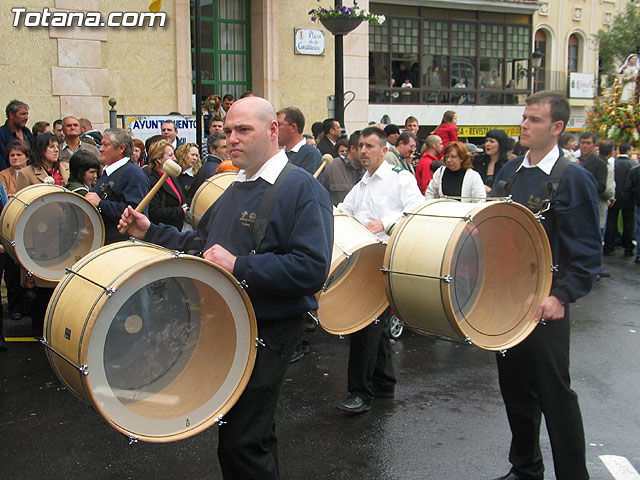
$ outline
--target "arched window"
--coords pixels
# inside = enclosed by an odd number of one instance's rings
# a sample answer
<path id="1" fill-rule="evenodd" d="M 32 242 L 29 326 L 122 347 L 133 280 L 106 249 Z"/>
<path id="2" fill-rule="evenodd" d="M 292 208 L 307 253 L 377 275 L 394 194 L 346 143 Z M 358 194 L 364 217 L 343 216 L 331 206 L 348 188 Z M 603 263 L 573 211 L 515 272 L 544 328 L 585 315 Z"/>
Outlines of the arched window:
<path id="1" fill-rule="evenodd" d="M 569 38 L 568 47 L 568 61 L 567 68 L 568 72 L 577 72 L 579 64 L 579 40 L 576 34 L 572 34 Z"/>

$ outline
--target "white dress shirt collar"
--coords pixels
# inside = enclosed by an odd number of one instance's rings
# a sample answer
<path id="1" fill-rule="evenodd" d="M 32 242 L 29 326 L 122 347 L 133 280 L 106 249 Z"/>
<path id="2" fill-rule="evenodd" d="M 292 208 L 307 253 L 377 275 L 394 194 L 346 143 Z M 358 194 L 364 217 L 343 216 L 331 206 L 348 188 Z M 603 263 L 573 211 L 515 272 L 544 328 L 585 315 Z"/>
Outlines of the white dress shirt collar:
<path id="1" fill-rule="evenodd" d="M 107 174 L 108 175 L 110 175 L 118 169 L 123 166 L 129 161 L 129 157 L 125 157 L 121 159 L 110 165 L 104 167 L 103 172 Z"/>
<path id="2" fill-rule="evenodd" d="M 304 137 L 302 140 L 292 147 L 290 151 L 296 152 L 296 154 L 305 143 L 306 145 L 306 140 Z M 285 149 L 286 151 L 286 148 Z"/>
<path id="3" fill-rule="evenodd" d="M 558 147 L 554 146 L 536 165 L 531 165 L 529 158 L 529 152 L 526 153 L 523 161 L 518 170 L 521 168 L 533 168 L 537 167 L 545 173 L 545 174 L 550 175 L 551 171 L 559 157 L 560 153 Z"/>
<path id="4" fill-rule="evenodd" d="M 247 178 L 245 170 L 240 170 L 236 178 L 236 182 L 241 182 L 254 181 L 261 178 L 273 185 L 288 162 L 288 159 L 283 150 L 279 150 L 276 154 L 266 161 L 260 169 L 252 177 Z"/>

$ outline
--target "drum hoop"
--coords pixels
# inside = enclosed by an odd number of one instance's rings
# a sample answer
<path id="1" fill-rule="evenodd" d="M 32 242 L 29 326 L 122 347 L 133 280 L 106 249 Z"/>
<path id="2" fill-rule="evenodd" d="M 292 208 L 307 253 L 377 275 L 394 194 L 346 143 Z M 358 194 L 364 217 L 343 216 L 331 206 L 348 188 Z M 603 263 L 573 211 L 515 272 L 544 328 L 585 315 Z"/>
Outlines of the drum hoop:
<path id="1" fill-rule="evenodd" d="M 198 199 L 203 191 L 207 188 L 207 186 L 213 183 L 214 179 L 232 175 L 237 177 L 237 172 L 226 171 L 228 172 L 224 172 L 218 173 L 204 180 L 202 184 L 198 188 L 194 194 L 191 201 L 191 208 L 190 206 L 191 212 L 194 205 L 197 204 Z M 199 223 L 200 218 L 197 222 Z"/>
<path id="2" fill-rule="evenodd" d="M 173 253 L 172 257 L 166 257 L 162 259 L 150 258 L 129 266 L 109 282 L 108 286 L 117 289 L 130 277 L 122 278 L 133 270 L 137 272 L 157 263 L 179 259 L 207 264 L 215 268 L 218 273 L 227 278 L 238 293 L 244 304 L 249 321 L 249 331 L 252 339 L 257 339 L 258 335 L 256 317 L 250 300 L 245 290 L 235 277 L 225 270 L 202 258 L 176 252 L 157 245 L 135 241 L 125 241 L 111 244 L 93 252 L 81 260 L 82 265 L 73 265 L 78 269 L 89 261 L 109 251 L 119 248 L 125 248 L 142 244 L 169 253 Z M 238 381 L 237 387 L 230 396 L 225 405 L 220 408 L 216 417 L 211 417 L 183 433 L 169 436 L 176 440 L 197 434 L 219 421 L 234 405 L 246 387 L 252 373 L 257 353 L 255 345 L 248 349 L 249 354 L 242 374 Z M 81 335 L 78 345 L 78 357 L 80 365 L 88 365 L 89 341 L 84 342 L 85 332 L 93 332 L 97 320 L 108 300 L 107 292 L 103 290 L 97 297 L 84 321 Z M 100 406 L 91 387 L 91 371 L 86 375 L 81 375 L 83 390 L 91 403 L 105 420 L 114 428 L 124 434 L 130 436 L 132 432 L 116 423 Z M 138 433 L 134 435 L 143 441 L 160 443 L 168 441 L 168 436 L 144 435 Z M 73 274 L 68 274 L 69 279 Z"/>

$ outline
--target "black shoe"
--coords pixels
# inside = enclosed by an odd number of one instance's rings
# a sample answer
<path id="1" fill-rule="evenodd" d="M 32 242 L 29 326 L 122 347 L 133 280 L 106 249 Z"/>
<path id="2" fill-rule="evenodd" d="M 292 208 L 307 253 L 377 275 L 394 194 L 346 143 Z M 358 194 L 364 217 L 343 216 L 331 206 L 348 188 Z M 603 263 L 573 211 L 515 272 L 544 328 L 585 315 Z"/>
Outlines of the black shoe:
<path id="1" fill-rule="evenodd" d="M 293 354 L 290 360 L 290 363 L 294 363 L 300 360 L 304 357 L 305 353 L 302 350 L 296 349 Z"/>
<path id="2" fill-rule="evenodd" d="M 601 271 L 599 275 L 602 278 L 607 278 L 611 277 L 611 274 L 607 272 L 603 271 Z"/>
<path id="3" fill-rule="evenodd" d="M 519 476 L 518 478 L 514 473 L 511 472 L 506 475 L 499 477 L 493 480 L 519 480 Z"/>
<path id="4" fill-rule="evenodd" d="M 10 316 L 11 320 L 17 321 L 21 319 L 22 319 L 22 314 L 18 312 L 14 313 L 11 313 Z"/>
<path id="5" fill-rule="evenodd" d="M 367 411 L 371 408 L 370 404 L 361 399 L 360 397 L 355 394 L 349 394 L 347 398 L 343 402 L 336 407 L 342 411 L 354 414 L 359 414 Z"/>

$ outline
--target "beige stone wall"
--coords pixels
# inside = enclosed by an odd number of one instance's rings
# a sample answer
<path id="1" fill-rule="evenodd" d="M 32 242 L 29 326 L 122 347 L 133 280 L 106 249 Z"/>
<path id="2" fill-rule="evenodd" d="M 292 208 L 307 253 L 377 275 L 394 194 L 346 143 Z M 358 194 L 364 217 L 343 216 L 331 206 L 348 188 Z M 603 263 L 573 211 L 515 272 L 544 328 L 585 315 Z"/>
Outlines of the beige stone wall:
<path id="1" fill-rule="evenodd" d="M 324 29 L 321 24 L 312 22 L 307 14 L 310 9 L 323 5 L 313 0 L 278 0 L 278 44 L 277 49 L 268 48 L 268 54 L 273 56 L 277 51 L 278 61 L 278 83 L 279 97 L 274 104 L 276 109 L 292 106 L 302 109 L 306 120 L 305 133 L 311 133 L 311 123 L 327 119 L 327 96 L 334 92 L 334 38 L 329 32 L 325 31 L 326 48 L 324 56 L 294 55 L 294 28 L 301 28 Z"/>
<path id="2" fill-rule="evenodd" d="M 29 126 L 39 120 L 51 121 L 69 114 L 88 117 L 98 129 L 108 124 L 108 99 L 115 96 L 119 113 L 158 114 L 176 110 L 186 113 L 191 112 L 191 71 L 189 51 L 190 45 L 188 0 L 164 0 L 162 9 L 168 13 L 167 26 L 151 28 L 14 28 L 11 8 L 19 5 L 31 12 L 45 9 L 100 11 L 105 15 L 112 11 L 133 11 L 131 2 L 122 0 L 29 0 L 19 3 L 0 0 L 0 34 L 5 46 L 0 54 L 0 68 L 3 73 L 3 94 L 0 102 L 3 106 L 16 97 L 31 106 Z M 148 2 L 140 2 L 139 8 L 146 8 Z"/>
<path id="3" fill-rule="evenodd" d="M 29 127 L 39 120 L 43 120 L 51 122 L 59 117 L 60 111 L 59 99 L 52 96 L 51 73 L 51 66 L 58 66 L 57 41 L 49 36 L 49 31 L 45 28 L 16 28 L 12 27 L 13 17 L 11 9 L 19 4 L 14 1 L 0 0 L 0 37 L 2 44 L 0 51 L 0 69 L 2 80 L 2 87 L 0 91 L 1 125 L 5 120 L 4 108 L 13 99 L 18 99 L 30 105 L 30 114 Z M 27 0 L 18 5 L 29 9 L 40 9 L 46 6 L 53 7 L 53 1 L 41 2 Z"/>

